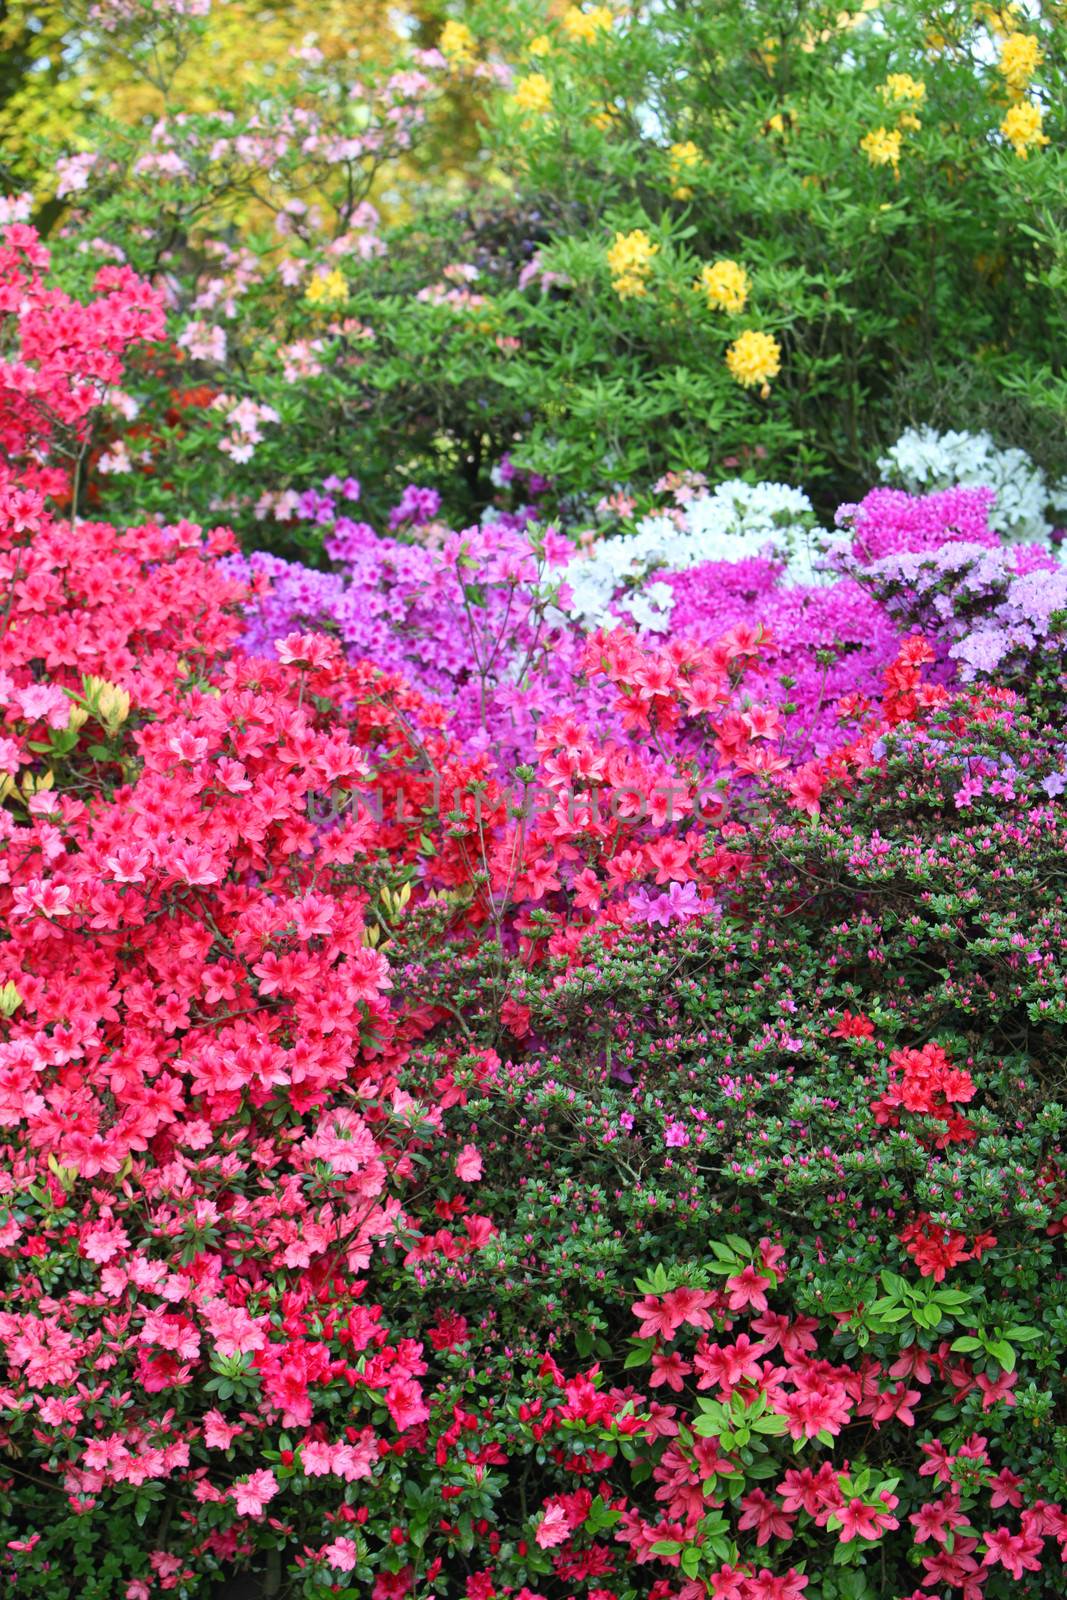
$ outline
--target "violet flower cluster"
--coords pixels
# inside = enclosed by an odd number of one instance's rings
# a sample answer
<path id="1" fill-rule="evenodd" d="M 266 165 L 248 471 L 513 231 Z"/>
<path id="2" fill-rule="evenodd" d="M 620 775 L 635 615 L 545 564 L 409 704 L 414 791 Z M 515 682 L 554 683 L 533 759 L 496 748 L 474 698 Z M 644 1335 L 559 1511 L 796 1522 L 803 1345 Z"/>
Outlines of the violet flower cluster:
<path id="1" fill-rule="evenodd" d="M 388 517 L 389 535 L 351 514 L 360 489 L 355 479 L 332 478 L 320 488 L 287 498 L 286 513 L 322 528 L 333 571 L 321 572 L 263 553 L 232 559 L 243 575 L 261 573 L 270 583 L 249 614 L 245 648 L 264 654 L 293 629 L 321 628 L 339 635 L 349 655 L 402 674 L 444 712 L 452 729 L 471 750 L 487 750 L 504 769 L 526 758 L 546 717 L 565 703 L 611 736 L 613 711 L 603 683 L 587 684 L 580 668 L 587 632 L 574 610 L 569 583 L 577 565 L 575 541 L 537 522 L 536 492 L 515 510 L 493 509 L 480 525 L 456 532 L 438 520 L 441 501 L 434 489 L 411 485 Z M 789 755 L 796 758 L 825 755 L 854 732 L 841 707 L 854 719 L 876 696 L 902 634 L 922 630 L 938 649 L 936 677 L 970 679 L 1025 664 L 1053 643 L 1059 612 L 1067 608 L 1067 572 L 1045 545 L 1004 545 L 989 524 L 993 495 L 984 488 L 956 488 L 918 497 L 884 487 L 838 512 L 837 523 L 849 536 L 826 555 L 824 582 L 800 585 L 771 552 L 657 570 L 656 581 L 668 594 L 672 637 L 708 647 L 737 623 L 760 623 L 773 642 L 751 680 L 752 694 L 787 711 Z M 606 613 L 607 626 L 635 622 L 626 605 Z"/>
<path id="2" fill-rule="evenodd" d="M 1059 636 L 1060 618 L 1067 615 L 1067 571 L 1055 551 L 1040 543 L 1004 545 L 988 527 L 989 491 L 959 489 L 914 500 L 898 491 L 876 490 L 858 506 L 842 507 L 837 520 L 851 531 L 851 542 L 832 553 L 830 563 L 839 573 L 851 575 L 899 628 L 921 629 L 966 683 L 996 674 L 1024 675 L 1043 662 L 1062 663 L 1063 643 Z"/>

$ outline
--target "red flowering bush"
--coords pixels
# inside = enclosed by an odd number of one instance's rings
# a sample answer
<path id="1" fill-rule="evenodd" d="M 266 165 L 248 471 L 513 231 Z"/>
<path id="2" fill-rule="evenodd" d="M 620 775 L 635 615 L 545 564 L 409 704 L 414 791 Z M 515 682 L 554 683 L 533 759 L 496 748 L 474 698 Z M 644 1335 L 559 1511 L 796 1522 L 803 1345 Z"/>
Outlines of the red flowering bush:
<path id="1" fill-rule="evenodd" d="M 229 538 L 187 527 L 130 530 L 59 526 L 42 515 L 29 547 L 7 552 L 10 615 L 0 657 L 5 716 L 0 907 L 7 927 L 0 960 L 5 1291 L 0 1319 L 7 1449 L 37 1455 L 75 1518 L 116 1502 L 139 1522 L 172 1514 L 166 1486 L 177 1474 L 198 1513 L 180 1546 L 204 1571 L 246 1547 L 241 1520 L 260 1515 L 279 1488 L 263 1457 L 262 1426 L 305 1427 L 346 1396 L 329 1471 L 355 1483 L 377 1458 L 376 1416 L 401 1433 L 426 1419 L 419 1344 L 392 1341 L 358 1281 L 378 1243 L 406 1230 L 403 1195 L 435 1137 L 441 1109 L 403 1092 L 396 1071 L 420 1017 L 395 1015 L 372 902 L 402 879 L 408 827 L 373 822 L 365 791 L 416 814 L 429 775 L 404 769 L 406 715 L 418 716 L 417 698 L 343 664 L 326 639 L 295 640 L 276 667 L 228 657 L 239 593 L 215 558 Z M 255 1436 L 248 1470 L 208 1484 L 198 1454 L 231 1448 L 240 1435 Z M 12 1547 L 21 1571 L 49 1571 L 35 1532 Z M 306 1318 L 310 1284 L 331 1312 L 314 1339 Z M 467 1217 L 466 1251 L 483 1244 L 489 1223 Z M 227 1422 L 222 1403 L 251 1404 L 260 1415 Z M 448 742 L 430 737 L 430 752 L 444 765 Z"/>

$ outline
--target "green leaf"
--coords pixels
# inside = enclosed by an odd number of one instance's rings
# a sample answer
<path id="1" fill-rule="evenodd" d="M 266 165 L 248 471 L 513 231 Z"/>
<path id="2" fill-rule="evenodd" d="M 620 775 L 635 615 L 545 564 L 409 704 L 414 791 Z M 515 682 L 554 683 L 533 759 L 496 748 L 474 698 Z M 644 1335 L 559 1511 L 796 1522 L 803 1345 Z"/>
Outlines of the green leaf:
<path id="1" fill-rule="evenodd" d="M 737 1251 L 721 1241 L 713 1240 L 710 1244 L 710 1248 L 719 1261 L 729 1263 L 732 1267 L 737 1261 Z"/>
<path id="2" fill-rule="evenodd" d="M 650 1363 L 654 1341 L 649 1340 L 630 1350 L 624 1361 L 624 1370 L 628 1370 Z"/>
<path id="3" fill-rule="evenodd" d="M 754 1420 L 752 1424 L 754 1431 L 763 1434 L 780 1435 L 787 1431 L 787 1418 L 776 1413 L 770 1413 Z"/>
<path id="4" fill-rule="evenodd" d="M 1012 1346 L 1005 1340 L 1000 1340 L 987 1345 L 988 1353 L 999 1362 L 1002 1368 L 1009 1373 L 1014 1371 L 1016 1364 L 1016 1354 Z"/>

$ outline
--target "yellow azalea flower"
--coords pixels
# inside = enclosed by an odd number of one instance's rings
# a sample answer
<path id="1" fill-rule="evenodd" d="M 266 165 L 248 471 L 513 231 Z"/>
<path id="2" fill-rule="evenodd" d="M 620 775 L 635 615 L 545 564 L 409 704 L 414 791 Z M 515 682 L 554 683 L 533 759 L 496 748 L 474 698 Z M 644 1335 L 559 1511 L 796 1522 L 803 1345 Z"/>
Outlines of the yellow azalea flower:
<path id="1" fill-rule="evenodd" d="M 466 24 L 450 19 L 444 24 L 439 41 L 439 48 L 451 64 L 458 66 L 470 64 L 475 59 L 476 43 L 474 35 Z"/>
<path id="2" fill-rule="evenodd" d="M 1048 144 L 1049 140 L 1042 130 L 1042 110 L 1031 102 L 1024 101 L 1009 108 L 1000 126 L 1000 130 L 1005 139 L 1010 142 L 1018 158 L 1027 160 L 1030 148 L 1039 148 Z"/>
<path id="3" fill-rule="evenodd" d="M 801 49 L 810 54 L 821 44 L 827 43 L 838 33 L 856 28 L 863 20 L 866 14 L 878 9 L 883 0 L 862 0 L 857 9 L 839 12 L 833 26 L 818 32 L 808 29 L 801 39 Z"/>
<path id="4" fill-rule="evenodd" d="M 617 107 L 610 103 L 603 103 L 592 115 L 589 119 L 591 125 L 601 131 L 605 131 L 618 123 L 620 115 Z"/>
<path id="5" fill-rule="evenodd" d="M 529 56 L 536 57 L 546 56 L 552 53 L 552 43 L 548 35 L 542 33 L 532 38 L 526 48 L 526 52 Z"/>
<path id="6" fill-rule="evenodd" d="M 985 24 L 996 37 L 1002 38 L 1016 31 L 1019 26 L 1019 8 L 1015 3 L 999 6 L 988 3 L 988 0 L 977 0 L 972 9 L 975 20 Z"/>
<path id="7" fill-rule="evenodd" d="M 658 253 L 659 246 L 652 242 L 645 230 L 638 229 L 626 234 L 616 233 L 612 244 L 606 252 L 606 260 L 612 276 L 612 287 L 621 299 L 643 297 L 647 292 L 647 278 L 651 271 L 652 258 Z"/>
<path id="8" fill-rule="evenodd" d="M 511 99 L 519 110 L 543 115 L 550 111 L 552 104 L 552 85 L 542 73 L 533 73 L 517 80 Z"/>
<path id="9" fill-rule="evenodd" d="M 607 252 L 607 259 L 610 270 L 616 275 L 629 271 L 648 272 L 652 258 L 658 251 L 659 246 L 651 241 L 647 233 L 640 228 L 625 234 L 617 232 Z"/>
<path id="10" fill-rule="evenodd" d="M 922 124 L 920 119 L 911 112 L 902 112 L 898 118 L 898 128 L 909 131 L 917 131 L 921 130 Z"/>
<path id="11" fill-rule="evenodd" d="M 766 386 L 771 378 L 777 376 L 781 368 L 781 347 L 774 337 L 762 331 L 746 330 L 733 341 L 726 351 L 726 364 L 733 378 L 744 387 Z"/>
<path id="12" fill-rule="evenodd" d="M 682 169 L 691 168 L 699 164 L 702 158 L 700 149 L 692 140 L 681 143 L 675 143 L 670 146 L 670 153 L 672 166 Z"/>
<path id="13" fill-rule="evenodd" d="M 597 6 L 586 12 L 575 6 L 570 6 L 561 19 L 563 31 L 575 42 L 586 43 L 593 43 L 600 32 L 610 31 L 614 20 L 611 10 L 606 6 Z"/>
<path id="14" fill-rule="evenodd" d="M 620 299 L 645 297 L 647 293 L 647 282 L 645 278 L 634 273 L 626 273 L 612 280 L 612 287 Z"/>
<path id="15" fill-rule="evenodd" d="M 695 289 L 704 293 L 710 309 L 721 309 L 733 314 L 741 312 L 746 305 L 751 286 L 748 274 L 740 264 L 730 259 L 720 259 L 709 265 L 704 266 L 694 285 Z"/>
<path id="16" fill-rule="evenodd" d="M 305 293 L 305 300 L 314 305 L 330 306 L 342 303 L 348 298 L 348 285 L 340 269 L 334 268 L 326 275 L 313 277 Z"/>
<path id="17" fill-rule="evenodd" d="M 672 194 L 675 199 L 686 200 L 692 198 L 693 192 L 692 188 L 682 181 L 685 172 L 698 165 L 703 157 L 698 146 L 692 141 L 681 142 L 670 145 L 670 175 L 673 185 Z"/>
<path id="18" fill-rule="evenodd" d="M 998 70 L 1004 78 L 1009 91 L 1020 98 L 1043 59 L 1043 55 L 1038 40 L 1032 35 L 1019 32 L 1010 34 L 1004 41 L 998 63 Z"/>
<path id="19" fill-rule="evenodd" d="M 923 103 L 927 94 L 924 81 L 917 80 L 907 73 L 891 73 L 879 88 L 879 93 L 885 101 L 918 105 Z"/>
<path id="20" fill-rule="evenodd" d="M 884 127 L 880 127 L 866 134 L 860 142 L 860 146 L 873 166 L 891 165 L 898 172 L 902 143 L 902 135 L 897 129 L 889 130 Z"/>

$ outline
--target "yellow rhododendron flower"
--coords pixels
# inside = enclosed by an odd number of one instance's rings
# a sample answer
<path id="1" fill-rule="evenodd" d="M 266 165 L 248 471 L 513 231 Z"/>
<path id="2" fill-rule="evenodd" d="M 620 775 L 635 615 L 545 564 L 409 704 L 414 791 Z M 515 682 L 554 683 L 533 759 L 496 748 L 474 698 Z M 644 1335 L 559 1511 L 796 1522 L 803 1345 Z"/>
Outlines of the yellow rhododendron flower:
<path id="1" fill-rule="evenodd" d="M 610 103 L 604 103 L 590 116 L 589 121 L 591 125 L 601 131 L 605 131 L 618 123 L 620 116 L 618 108 Z"/>
<path id="2" fill-rule="evenodd" d="M 899 169 L 899 163 L 902 145 L 902 135 L 897 129 L 889 130 L 884 127 L 880 127 L 866 134 L 860 142 L 860 146 L 873 166 L 892 165 L 895 171 Z"/>
<path id="3" fill-rule="evenodd" d="M 1019 8 L 1014 2 L 1000 6 L 988 3 L 988 0 L 977 0 L 972 9 L 976 20 L 985 24 L 996 37 L 1002 38 L 1016 31 L 1019 26 Z"/>
<path id="4" fill-rule="evenodd" d="M 466 24 L 455 20 L 449 20 L 444 24 L 439 41 L 439 48 L 451 64 L 458 65 L 467 65 L 475 59 L 476 43 L 474 35 Z"/>
<path id="5" fill-rule="evenodd" d="M 536 57 L 546 56 L 552 53 L 552 43 L 548 35 L 542 33 L 532 38 L 526 48 L 526 52 L 529 56 Z"/>
<path id="6" fill-rule="evenodd" d="M 692 188 L 682 181 L 684 174 L 699 164 L 702 158 L 702 154 L 698 146 L 692 140 L 670 145 L 670 177 L 674 186 L 672 192 L 674 198 L 681 200 L 691 199 L 693 192 Z"/>
<path id="7" fill-rule="evenodd" d="M 746 330 L 733 341 L 726 351 L 726 364 L 733 378 L 744 387 L 766 386 L 771 378 L 777 376 L 781 368 L 781 347 L 774 337 L 762 331 Z"/>
<path id="8" fill-rule="evenodd" d="M 348 288 L 343 273 L 335 267 L 326 275 L 313 277 L 305 293 L 305 300 L 314 305 L 330 306 L 342 303 L 348 298 Z"/>
<path id="9" fill-rule="evenodd" d="M 926 96 L 926 87 L 923 81 L 917 80 L 907 73 L 893 73 L 888 75 L 884 83 L 879 86 L 879 93 L 885 101 L 917 105 L 922 104 Z"/>
<path id="10" fill-rule="evenodd" d="M 639 298 L 647 296 L 647 280 L 642 276 L 628 273 L 612 280 L 612 287 L 620 299 Z"/>
<path id="11" fill-rule="evenodd" d="M 740 264 L 731 259 L 721 259 L 704 267 L 694 285 L 695 289 L 705 293 L 709 307 L 713 309 L 721 309 L 733 314 L 741 312 L 746 305 L 751 286 L 748 274 Z"/>
<path id="12" fill-rule="evenodd" d="M 1027 160 L 1030 149 L 1047 145 L 1049 140 L 1042 130 L 1042 111 L 1037 105 L 1025 101 L 1009 108 L 1000 126 L 1000 130 L 1005 139 L 1010 142 L 1018 158 Z"/>
<path id="13" fill-rule="evenodd" d="M 757 47 L 757 52 L 765 70 L 769 75 L 773 74 L 777 61 L 780 40 L 775 35 L 767 35 Z"/>
<path id="14" fill-rule="evenodd" d="M 586 12 L 575 6 L 571 6 L 562 17 L 562 28 L 572 40 L 582 43 L 590 43 L 595 41 L 599 33 L 610 31 L 614 20 L 611 10 L 606 6 L 597 6 Z"/>
<path id="15" fill-rule="evenodd" d="M 533 73 L 518 80 L 511 98 L 514 104 L 519 110 L 543 115 L 550 111 L 552 104 L 552 87 L 550 81 L 542 73 Z"/>
<path id="16" fill-rule="evenodd" d="M 1032 35 L 1019 32 L 1011 34 L 1005 39 L 997 68 L 1004 78 L 1009 91 L 1020 97 L 1043 59 L 1043 55 L 1038 40 Z"/>
<path id="17" fill-rule="evenodd" d="M 647 278 L 651 270 L 652 259 L 658 252 L 659 246 L 652 242 L 645 230 L 638 229 L 626 234 L 617 233 L 606 254 L 607 263 L 612 275 L 612 287 L 621 299 L 643 297 L 647 292 Z"/>

